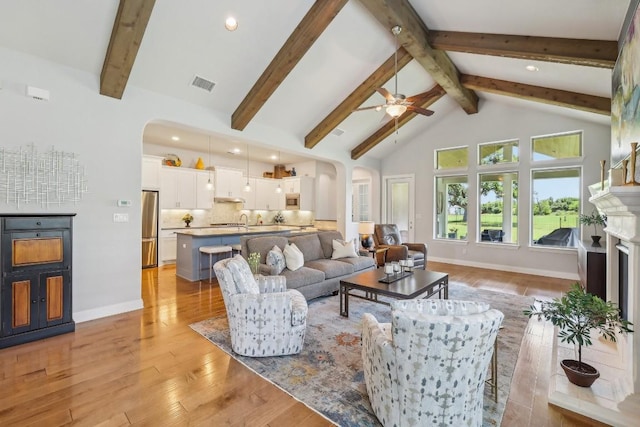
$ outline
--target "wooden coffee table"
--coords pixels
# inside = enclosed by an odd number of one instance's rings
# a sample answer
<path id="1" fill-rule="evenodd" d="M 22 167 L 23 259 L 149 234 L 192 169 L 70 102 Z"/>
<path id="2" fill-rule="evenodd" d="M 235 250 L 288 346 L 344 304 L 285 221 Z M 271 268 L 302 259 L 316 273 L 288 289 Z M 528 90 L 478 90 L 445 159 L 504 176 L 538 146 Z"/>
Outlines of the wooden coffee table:
<path id="1" fill-rule="evenodd" d="M 411 275 L 389 284 L 378 281 L 386 277 L 382 267 L 375 270 L 370 270 L 347 278 L 340 281 L 340 314 L 348 318 L 349 302 L 349 296 L 388 305 L 390 303 L 377 299 L 381 295 L 401 299 L 428 298 L 437 294 L 440 299 L 448 299 L 448 274 L 439 272 L 415 269 Z M 361 291 L 365 294 L 350 292 L 354 290 Z"/>

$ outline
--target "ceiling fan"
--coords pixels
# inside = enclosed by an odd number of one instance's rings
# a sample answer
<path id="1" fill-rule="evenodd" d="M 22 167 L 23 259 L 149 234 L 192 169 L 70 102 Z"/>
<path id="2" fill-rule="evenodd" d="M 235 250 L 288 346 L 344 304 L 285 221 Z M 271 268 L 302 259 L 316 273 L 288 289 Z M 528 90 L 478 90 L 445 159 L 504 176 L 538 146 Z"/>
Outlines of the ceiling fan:
<path id="1" fill-rule="evenodd" d="M 384 88 L 376 88 L 376 91 L 382 95 L 387 100 L 385 104 L 359 108 L 354 111 L 361 111 L 374 109 L 379 112 L 384 108 L 386 113 L 382 120 L 387 122 L 390 118 L 396 120 L 407 110 L 430 117 L 434 112 L 430 110 L 412 105 L 419 97 L 418 95 L 408 98 L 398 92 L 398 87 L 397 83 L 398 77 L 397 54 L 398 46 L 397 36 L 401 33 L 402 28 L 396 25 L 391 30 L 396 39 L 395 66 L 395 89 L 393 94 Z"/>

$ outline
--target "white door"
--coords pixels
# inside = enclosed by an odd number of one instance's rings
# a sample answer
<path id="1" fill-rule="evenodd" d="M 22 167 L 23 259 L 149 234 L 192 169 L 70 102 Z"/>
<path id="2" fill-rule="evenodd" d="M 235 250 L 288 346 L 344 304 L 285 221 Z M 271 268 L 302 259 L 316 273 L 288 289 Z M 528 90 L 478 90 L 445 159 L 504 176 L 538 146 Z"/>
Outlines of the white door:
<path id="1" fill-rule="evenodd" d="M 387 176 L 383 177 L 384 184 L 383 205 L 383 223 L 396 224 L 400 231 L 403 241 L 410 242 L 414 242 L 414 211 L 415 207 L 414 180 L 414 175 L 404 175 L 402 176 Z"/>

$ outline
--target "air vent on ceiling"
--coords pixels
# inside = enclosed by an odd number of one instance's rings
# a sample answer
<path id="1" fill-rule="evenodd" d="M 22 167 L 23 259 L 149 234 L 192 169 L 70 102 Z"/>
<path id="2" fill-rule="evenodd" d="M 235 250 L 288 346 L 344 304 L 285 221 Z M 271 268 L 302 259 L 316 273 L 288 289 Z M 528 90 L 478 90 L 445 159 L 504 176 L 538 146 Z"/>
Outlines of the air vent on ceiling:
<path id="1" fill-rule="evenodd" d="M 337 136 L 341 136 L 345 131 L 341 129 L 336 127 L 331 133 L 332 135 Z"/>
<path id="2" fill-rule="evenodd" d="M 209 92 L 211 92 L 213 89 L 216 83 L 197 75 L 195 75 L 191 83 L 192 86 L 203 89 Z"/>

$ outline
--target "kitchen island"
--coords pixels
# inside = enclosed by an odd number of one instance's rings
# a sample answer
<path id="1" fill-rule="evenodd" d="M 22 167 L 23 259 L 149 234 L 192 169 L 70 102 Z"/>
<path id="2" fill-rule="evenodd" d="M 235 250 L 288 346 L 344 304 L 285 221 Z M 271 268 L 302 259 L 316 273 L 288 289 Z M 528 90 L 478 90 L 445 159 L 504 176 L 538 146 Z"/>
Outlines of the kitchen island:
<path id="1" fill-rule="evenodd" d="M 179 229 L 175 231 L 177 235 L 176 262 L 176 275 L 189 281 L 208 280 L 209 276 L 209 256 L 200 254 L 199 248 L 203 246 L 215 246 L 240 244 L 240 236 L 260 234 L 287 234 L 309 232 L 313 230 L 293 226 L 271 225 L 263 225 L 263 226 L 207 228 L 187 229 Z M 225 253 L 220 255 L 214 255 L 214 262 L 225 257 Z"/>

